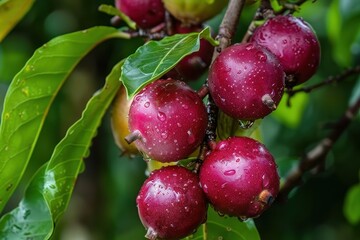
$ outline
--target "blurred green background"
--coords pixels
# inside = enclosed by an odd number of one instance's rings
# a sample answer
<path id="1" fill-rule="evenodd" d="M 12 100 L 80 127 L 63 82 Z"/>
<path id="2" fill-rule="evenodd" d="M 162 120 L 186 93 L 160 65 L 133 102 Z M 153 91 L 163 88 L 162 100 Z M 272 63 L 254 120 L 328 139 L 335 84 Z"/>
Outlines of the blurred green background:
<path id="1" fill-rule="evenodd" d="M 130 159 L 122 154 L 113 141 L 110 125 L 110 111 L 104 120 L 92 145 L 91 153 L 86 161 L 86 168 L 79 178 L 69 208 L 57 230 L 55 239 L 95 240 L 100 239 L 143 239 L 145 231 L 138 218 L 135 200 L 139 189 L 146 176 L 146 163 L 140 158 Z M 360 223 L 349 223 L 343 212 L 344 200 L 349 189 L 359 183 L 360 173 L 360 119 L 358 115 L 327 157 L 324 171 L 316 175 L 309 173 L 305 176 L 305 184 L 290 194 L 290 199 L 284 203 L 277 203 L 255 221 L 262 239 L 306 240 L 315 239 L 360 239 Z M 293 99 L 291 109 L 282 104 L 275 113 L 264 119 L 261 126 L 263 141 L 276 158 L 282 177 L 294 165 L 305 152 L 313 147 L 328 134 L 331 126 L 342 114 L 351 101 L 360 95 L 360 76 L 354 76 L 341 83 L 324 87 L 309 94 L 299 94 Z M 115 63 L 132 53 L 144 42 L 140 39 L 132 40 L 111 40 L 99 46 L 81 61 L 57 97 L 50 111 L 25 177 L 4 212 L 9 211 L 17 205 L 30 178 L 39 166 L 49 160 L 54 147 L 63 136 L 70 125 L 79 118 L 86 102 L 97 89 L 101 87 L 107 74 Z M 0 44 L 0 104 L 2 102 L 8 86 L 14 76 L 23 66 L 37 48 L 56 36 L 98 25 L 109 25 L 111 17 L 96 10 L 100 4 L 113 4 L 113 1 L 56 0 L 36 1 L 26 16 Z M 305 3 L 296 15 L 302 17 L 313 26 L 321 43 L 322 50 L 321 65 L 316 75 L 306 84 L 310 85 L 321 81 L 329 76 L 338 74 L 346 68 L 360 64 L 360 6 L 357 0 L 328 0 Z M 257 6 L 245 6 L 234 42 L 240 41 L 249 24 Z M 208 23 L 216 29 L 223 17 L 220 15 Z M 205 76 L 193 85 L 199 87 Z"/>

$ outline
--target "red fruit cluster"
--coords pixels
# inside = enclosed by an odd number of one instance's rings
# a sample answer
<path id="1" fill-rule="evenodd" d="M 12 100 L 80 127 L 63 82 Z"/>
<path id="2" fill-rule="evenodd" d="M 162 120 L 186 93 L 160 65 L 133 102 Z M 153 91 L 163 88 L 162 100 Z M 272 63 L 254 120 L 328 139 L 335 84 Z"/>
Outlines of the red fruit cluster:
<path id="1" fill-rule="evenodd" d="M 231 117 L 243 120 L 255 120 L 266 116 L 275 110 L 283 94 L 283 90 L 285 86 L 290 87 L 307 81 L 315 72 L 319 64 L 320 54 L 320 46 L 315 34 L 309 25 L 302 20 L 292 16 L 277 16 L 269 20 L 255 31 L 250 43 L 242 44 L 234 44 L 223 51 L 217 58 L 212 65 L 209 72 L 209 90 L 216 104 L 220 109 Z"/>
<path id="2" fill-rule="evenodd" d="M 137 200 L 137 205 L 140 218 L 147 231 L 146 237 L 150 239 L 179 239 L 192 233 L 205 221 L 208 202 L 218 213 L 243 219 L 260 216 L 272 203 L 279 193 L 279 176 L 274 158 L 264 145 L 252 138 L 231 136 L 227 139 L 213 144 L 211 148 L 206 154 L 198 169 L 199 175 L 181 166 L 167 166 L 152 172 L 141 188 Z M 218 108 L 226 114 L 236 119 L 252 121 L 266 116 L 275 110 L 281 99 L 285 88 L 307 81 L 315 72 L 319 64 L 320 54 L 319 42 L 310 26 L 302 20 L 291 16 L 280 16 L 270 19 L 256 30 L 249 43 L 235 44 L 222 51 L 209 68 L 208 85 L 209 92 Z M 188 72 L 204 72 L 210 63 L 212 48 L 208 42 L 202 41 L 200 51 L 183 59 L 168 75 L 172 78 L 156 80 L 143 88 L 134 98 L 130 106 L 128 118 L 130 133 L 126 138 L 127 142 L 133 142 L 144 157 L 164 163 L 175 162 L 185 159 L 204 142 L 208 123 L 208 114 L 201 97 L 184 82 L 172 79 L 190 80 L 193 76 Z M 177 24 L 176 33 L 184 33 L 202 30 Z"/>

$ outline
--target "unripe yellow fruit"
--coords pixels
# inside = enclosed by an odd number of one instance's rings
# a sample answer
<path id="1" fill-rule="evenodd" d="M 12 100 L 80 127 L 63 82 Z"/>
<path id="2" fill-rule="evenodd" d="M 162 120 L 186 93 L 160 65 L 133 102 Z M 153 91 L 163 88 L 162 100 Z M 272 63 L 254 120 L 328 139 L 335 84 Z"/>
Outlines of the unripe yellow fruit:
<path id="1" fill-rule="evenodd" d="M 128 116 L 129 110 L 132 100 L 133 99 L 127 99 L 125 88 L 124 86 L 121 86 L 113 103 L 111 117 L 111 123 L 112 131 L 116 145 L 126 154 L 133 155 L 140 153 L 134 144 L 129 144 L 125 141 L 125 137 L 130 134 L 128 126 Z"/>
<path id="2" fill-rule="evenodd" d="M 166 9 L 176 18 L 186 24 L 198 24 L 210 19 L 221 12 L 223 8 L 227 5 L 228 1 L 226 0 L 163 0 Z"/>

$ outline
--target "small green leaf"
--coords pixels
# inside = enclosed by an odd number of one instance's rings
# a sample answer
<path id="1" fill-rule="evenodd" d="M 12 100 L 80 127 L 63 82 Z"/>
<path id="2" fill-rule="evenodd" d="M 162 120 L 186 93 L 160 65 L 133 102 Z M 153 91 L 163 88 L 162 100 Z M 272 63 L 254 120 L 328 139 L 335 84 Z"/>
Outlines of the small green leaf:
<path id="1" fill-rule="evenodd" d="M 109 27 L 95 27 L 86 30 L 65 35 L 55 38 L 35 51 L 34 55 L 31 57 L 23 68 L 14 78 L 10 85 L 5 98 L 0 129 L 0 213 L 17 186 L 26 168 L 44 122 L 45 118 L 56 95 L 68 76 L 80 60 L 92 49 L 98 44 L 106 39 L 118 37 L 125 38 L 128 36 L 124 33 L 120 33 L 117 29 Z"/>
<path id="2" fill-rule="evenodd" d="M 145 85 L 157 79 L 163 75 L 179 62 L 183 58 L 188 55 L 199 50 L 200 44 L 200 37 L 208 40 L 211 44 L 216 45 L 217 43 L 211 36 L 209 26 L 199 33 L 179 34 L 167 37 L 159 41 L 150 41 L 136 50 L 136 52 L 127 58 L 123 66 L 122 71 L 121 80 L 126 88 L 129 97 L 133 96 L 136 93 Z"/>
<path id="3" fill-rule="evenodd" d="M 32 6 L 34 2 L 34 0 L 4 0 L 0 1 L 0 43 L 5 37 L 13 28 L 24 16 L 30 9 Z"/>
<path id="4" fill-rule="evenodd" d="M 345 198 L 344 209 L 344 214 L 348 221 L 352 224 L 358 224 L 360 221 L 360 200 L 359 202 L 360 196 L 360 184 L 357 184 L 348 190 L 347 194 Z"/>
<path id="5" fill-rule="evenodd" d="M 260 236 L 252 219 L 249 219 L 243 222 L 233 217 L 232 218 L 219 216 L 212 208 L 209 208 L 208 214 L 208 218 L 206 223 L 198 229 L 196 233 L 186 238 L 188 240 L 215 240 L 219 239 L 228 240 L 260 240 Z"/>
<path id="6" fill-rule="evenodd" d="M 115 7 L 111 5 L 101 4 L 99 7 L 99 11 L 103 12 L 112 16 L 117 16 L 121 18 L 130 28 L 135 29 L 136 29 L 136 23 L 133 21 L 127 16 L 118 9 Z"/>
<path id="7" fill-rule="evenodd" d="M 67 207 L 78 175 L 82 169 L 83 159 L 86 156 L 97 129 L 101 122 L 102 118 L 117 92 L 121 84 L 118 80 L 120 76 L 120 70 L 123 62 L 119 62 L 114 68 L 106 80 L 105 86 L 90 99 L 82 115 L 81 119 L 69 128 L 65 136 L 56 147 L 49 162 L 42 167 L 34 176 L 27 189 L 24 197 L 17 208 L 5 215 L 0 220 L 0 239 L 49 239 L 53 232 L 56 225 Z"/>

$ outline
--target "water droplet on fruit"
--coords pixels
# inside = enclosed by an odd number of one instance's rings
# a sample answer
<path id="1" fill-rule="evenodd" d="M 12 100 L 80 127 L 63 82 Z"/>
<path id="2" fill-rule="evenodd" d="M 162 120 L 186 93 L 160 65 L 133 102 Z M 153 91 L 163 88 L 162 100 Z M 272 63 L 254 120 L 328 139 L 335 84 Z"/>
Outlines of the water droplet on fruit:
<path id="1" fill-rule="evenodd" d="M 157 115 L 158 119 L 163 122 L 164 121 L 166 120 L 166 116 L 165 113 L 161 112 L 160 111 Z"/>
<path id="2" fill-rule="evenodd" d="M 188 142 L 189 144 L 193 144 L 195 141 L 195 137 L 191 131 L 192 130 L 188 130 L 187 132 L 188 136 Z"/>
<path id="3" fill-rule="evenodd" d="M 268 175 L 264 174 L 262 177 L 262 185 L 265 189 L 266 188 L 269 186 L 270 182 L 270 177 L 269 179 Z"/>
<path id="4" fill-rule="evenodd" d="M 206 184 L 205 183 L 202 187 L 204 192 L 207 193 L 208 193 L 208 188 Z"/>
<path id="5" fill-rule="evenodd" d="M 224 172 L 224 175 L 229 176 L 231 176 L 235 174 L 237 172 L 233 169 L 229 170 L 228 170 Z"/>
<path id="6" fill-rule="evenodd" d="M 184 109 L 188 109 L 188 105 L 184 104 L 182 104 L 182 106 Z"/>
<path id="7" fill-rule="evenodd" d="M 220 143 L 219 143 L 217 147 L 218 147 L 219 150 L 221 150 L 225 148 L 228 144 L 227 142 L 222 142 Z"/>
<path id="8" fill-rule="evenodd" d="M 145 102 L 144 107 L 147 108 L 150 106 L 150 102 Z"/>
<path id="9" fill-rule="evenodd" d="M 285 46 L 287 44 L 287 40 L 285 39 L 283 39 L 282 42 Z"/>
<path id="10" fill-rule="evenodd" d="M 161 133 L 161 137 L 164 139 L 167 139 L 168 136 L 166 132 L 162 132 L 164 133 Z"/>
<path id="11" fill-rule="evenodd" d="M 258 52 L 257 55 L 258 60 L 264 62 L 267 60 L 267 56 L 263 53 L 262 52 Z"/>

